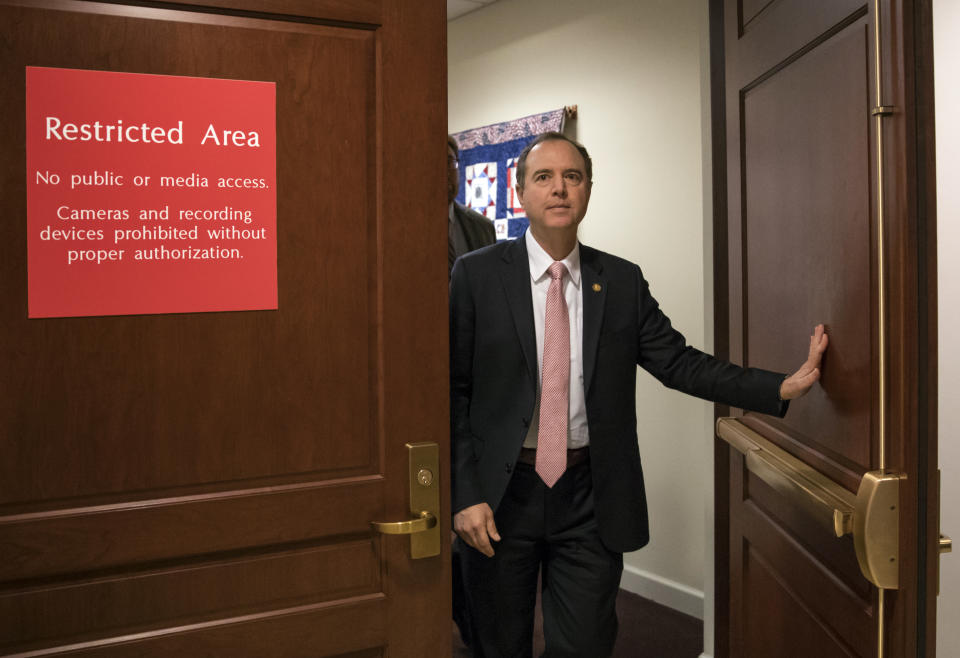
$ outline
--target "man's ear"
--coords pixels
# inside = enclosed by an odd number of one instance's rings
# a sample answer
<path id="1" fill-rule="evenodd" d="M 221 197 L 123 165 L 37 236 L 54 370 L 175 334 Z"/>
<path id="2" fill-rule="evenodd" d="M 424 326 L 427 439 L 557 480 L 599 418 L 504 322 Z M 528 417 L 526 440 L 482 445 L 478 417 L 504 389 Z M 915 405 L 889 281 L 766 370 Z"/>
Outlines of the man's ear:
<path id="1" fill-rule="evenodd" d="M 522 185 L 518 184 L 516 186 L 515 184 L 515 189 L 518 201 L 519 201 L 522 207 L 523 204 L 523 189 Z"/>

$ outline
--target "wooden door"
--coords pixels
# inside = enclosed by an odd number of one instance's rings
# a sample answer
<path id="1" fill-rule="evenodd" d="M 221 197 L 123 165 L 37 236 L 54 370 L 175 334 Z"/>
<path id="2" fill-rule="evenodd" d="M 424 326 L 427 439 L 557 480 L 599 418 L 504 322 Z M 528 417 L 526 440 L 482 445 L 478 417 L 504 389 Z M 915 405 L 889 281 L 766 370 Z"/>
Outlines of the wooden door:
<path id="1" fill-rule="evenodd" d="M 0 655 L 179 656 L 424 656 L 450 653 L 448 541 L 440 556 L 412 561 L 407 538 L 372 534 L 369 522 L 409 519 L 407 442 L 439 442 L 442 464 L 448 459 L 445 232 L 434 228 L 444 214 L 445 14 L 442 1 L 253 0 L 111 4 L 52 1 L 0 3 L 0 133 L 0 364 Z M 27 65 L 276 82 L 279 310 L 263 311 L 27 320 L 24 81 Z M 451 532 L 443 514 L 441 538 Z M 448 469 L 437 480 L 445 491 Z"/>
<path id="2" fill-rule="evenodd" d="M 930 7 L 926 0 L 725 0 L 712 5 L 714 67 L 718 345 L 726 345 L 732 361 L 790 372 L 803 360 L 807 337 L 816 323 L 825 322 L 831 339 L 819 386 L 793 404 L 784 420 L 726 409 L 735 418 L 719 428 L 747 454 L 719 441 L 717 453 L 717 658 L 721 657 L 931 656 L 934 649 L 936 519 L 935 298 L 931 44 Z M 861 517 L 856 498 L 864 474 L 886 468 L 900 475 L 898 506 L 888 506 L 900 525 L 888 556 L 898 588 L 880 590 L 862 574 L 851 527 L 832 527 L 834 516 L 818 518 L 815 503 L 798 491 L 809 486 L 835 501 L 847 524 Z M 783 481 L 783 472 L 800 473 L 794 481 Z"/>

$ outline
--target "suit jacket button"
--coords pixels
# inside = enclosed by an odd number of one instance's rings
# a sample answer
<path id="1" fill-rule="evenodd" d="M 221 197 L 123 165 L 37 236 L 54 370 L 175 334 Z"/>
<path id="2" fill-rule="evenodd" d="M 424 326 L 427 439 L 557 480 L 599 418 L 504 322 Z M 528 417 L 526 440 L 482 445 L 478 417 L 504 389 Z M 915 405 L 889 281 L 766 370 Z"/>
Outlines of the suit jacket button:
<path id="1" fill-rule="evenodd" d="M 522 422 L 524 426 L 525 427 L 529 427 L 529 419 L 525 418 L 522 418 Z"/>
<path id="2" fill-rule="evenodd" d="M 508 462 L 506 463 L 505 464 L 505 470 L 508 474 L 509 473 L 512 471 L 512 465 Z"/>

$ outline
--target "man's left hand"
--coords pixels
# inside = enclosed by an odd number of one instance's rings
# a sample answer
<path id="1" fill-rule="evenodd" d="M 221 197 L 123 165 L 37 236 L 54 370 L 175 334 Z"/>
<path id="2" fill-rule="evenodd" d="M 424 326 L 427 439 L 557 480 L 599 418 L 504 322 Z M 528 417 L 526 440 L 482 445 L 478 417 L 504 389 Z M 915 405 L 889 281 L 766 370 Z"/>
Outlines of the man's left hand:
<path id="1" fill-rule="evenodd" d="M 804 364 L 793 374 L 782 382 L 780 389 L 780 396 L 784 401 L 800 397 L 806 394 L 820 376 L 820 365 L 822 356 L 828 346 L 828 337 L 825 332 L 823 324 L 818 324 L 815 329 L 814 335 L 810 337 L 810 343 L 808 357 Z"/>

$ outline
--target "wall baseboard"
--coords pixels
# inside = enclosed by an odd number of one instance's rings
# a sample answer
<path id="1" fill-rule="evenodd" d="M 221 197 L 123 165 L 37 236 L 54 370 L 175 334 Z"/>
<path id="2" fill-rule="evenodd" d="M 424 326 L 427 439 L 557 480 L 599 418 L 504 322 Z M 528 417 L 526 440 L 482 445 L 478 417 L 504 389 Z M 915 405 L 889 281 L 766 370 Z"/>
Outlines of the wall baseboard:
<path id="1" fill-rule="evenodd" d="M 620 584 L 621 588 L 687 615 L 703 620 L 704 614 L 704 592 L 629 565 L 625 565 Z M 711 658 L 704 653 L 700 658 Z"/>

